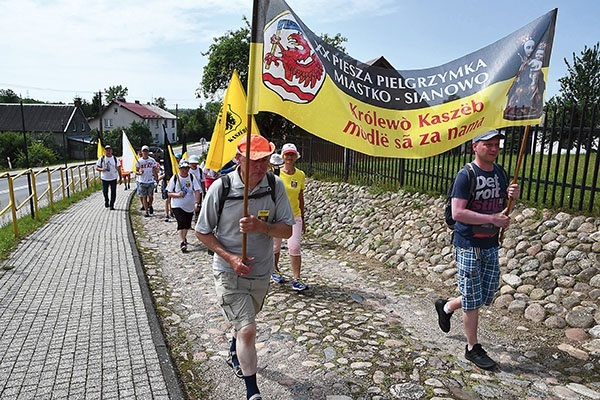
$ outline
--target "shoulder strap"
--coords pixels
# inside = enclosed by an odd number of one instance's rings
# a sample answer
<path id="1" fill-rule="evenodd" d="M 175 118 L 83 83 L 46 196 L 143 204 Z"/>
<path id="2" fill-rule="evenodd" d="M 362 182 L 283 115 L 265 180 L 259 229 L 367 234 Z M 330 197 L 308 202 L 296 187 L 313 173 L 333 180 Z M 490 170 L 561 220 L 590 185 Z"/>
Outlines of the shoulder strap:
<path id="1" fill-rule="evenodd" d="M 231 181 L 229 175 L 226 174 L 221 177 L 221 186 L 219 198 L 219 206 L 217 214 L 218 219 L 219 221 L 226 200 L 230 191 L 231 185 Z"/>
<path id="2" fill-rule="evenodd" d="M 476 176 L 476 171 L 474 167 L 471 162 L 467 164 L 464 167 L 467 171 L 469 182 L 469 199 L 467 204 L 467 208 L 471 205 L 474 199 L 474 194 L 476 186 L 477 181 Z"/>
<path id="3" fill-rule="evenodd" d="M 231 181 L 228 173 L 220 178 L 222 183 L 219 198 L 219 206 L 217 214 L 219 220 L 223 210 L 225 202 L 228 200 L 242 200 L 244 196 L 238 196 L 230 197 L 229 194 L 231 187 Z M 266 175 L 268 180 L 269 188 L 266 192 L 258 193 L 249 196 L 249 198 L 260 198 L 270 194 L 271 198 L 274 203 L 276 202 L 276 195 L 275 190 L 276 184 L 275 175 L 271 171 L 267 171 Z"/>

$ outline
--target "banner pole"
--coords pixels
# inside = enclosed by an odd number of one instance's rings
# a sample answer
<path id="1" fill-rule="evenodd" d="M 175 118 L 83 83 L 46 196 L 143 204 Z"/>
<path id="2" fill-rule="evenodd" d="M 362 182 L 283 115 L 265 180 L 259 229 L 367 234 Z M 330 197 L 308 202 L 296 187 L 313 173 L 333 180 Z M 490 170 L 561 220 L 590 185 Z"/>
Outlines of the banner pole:
<path id="1" fill-rule="evenodd" d="M 248 200 L 249 188 L 250 164 L 250 148 L 251 144 L 252 124 L 251 125 L 252 118 L 252 114 L 248 114 L 247 116 L 249 123 L 247 131 L 246 140 L 245 169 L 244 167 L 244 186 L 243 209 L 243 216 L 246 217 L 248 216 Z M 246 233 L 242 233 L 242 259 L 245 264 L 247 257 L 247 237 Z"/>
<path id="2" fill-rule="evenodd" d="M 515 172 L 512 180 L 509 184 L 516 184 L 518 180 L 518 177 L 525 150 L 525 148 L 527 145 L 530 128 L 530 125 L 526 125 L 519 152 L 515 169 Z M 508 200 L 505 215 L 508 215 L 513 205 L 513 198 L 509 196 Z M 504 229 L 500 230 L 499 242 L 502 242 L 504 233 Z"/>

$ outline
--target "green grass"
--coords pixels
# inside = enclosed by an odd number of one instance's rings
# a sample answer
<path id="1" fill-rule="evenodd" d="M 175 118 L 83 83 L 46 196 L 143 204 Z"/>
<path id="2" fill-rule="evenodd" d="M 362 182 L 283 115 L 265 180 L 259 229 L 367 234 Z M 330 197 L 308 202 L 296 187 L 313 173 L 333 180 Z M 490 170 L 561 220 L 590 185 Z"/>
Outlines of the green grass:
<path id="1" fill-rule="evenodd" d="M 15 237 L 12 223 L 0 228 L 0 262 L 6 260 L 10 254 L 17 246 L 21 239 L 31 234 L 41 227 L 54 215 L 64 210 L 73 204 L 85 198 L 101 188 L 100 182 L 91 182 L 90 187 L 80 192 L 72 192 L 70 197 L 57 201 L 51 206 L 49 205 L 38 210 L 38 218 L 34 219 L 30 215 L 22 217 L 17 220 L 19 236 Z"/>

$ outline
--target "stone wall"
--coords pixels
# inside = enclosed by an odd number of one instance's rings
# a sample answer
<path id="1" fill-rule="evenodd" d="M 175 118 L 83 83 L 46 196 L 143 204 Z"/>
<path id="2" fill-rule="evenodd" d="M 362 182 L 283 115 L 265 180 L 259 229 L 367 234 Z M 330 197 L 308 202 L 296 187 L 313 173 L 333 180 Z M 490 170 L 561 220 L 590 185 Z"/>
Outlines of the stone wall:
<path id="1" fill-rule="evenodd" d="M 600 356 L 600 219 L 526 207 L 518 204 L 511 216 L 514 221 L 506 231 L 500 251 L 500 262 L 502 270 L 501 288 L 494 304 L 530 321 L 555 329 L 575 328 L 590 339 L 586 343 L 588 352 Z M 446 227 L 443 216 L 444 198 L 403 191 L 373 195 L 368 188 L 347 184 L 309 180 L 305 192 L 307 219 L 310 234 L 373 258 L 399 270 L 451 287 L 456 287 L 456 267 L 453 259 L 450 230 Z"/>

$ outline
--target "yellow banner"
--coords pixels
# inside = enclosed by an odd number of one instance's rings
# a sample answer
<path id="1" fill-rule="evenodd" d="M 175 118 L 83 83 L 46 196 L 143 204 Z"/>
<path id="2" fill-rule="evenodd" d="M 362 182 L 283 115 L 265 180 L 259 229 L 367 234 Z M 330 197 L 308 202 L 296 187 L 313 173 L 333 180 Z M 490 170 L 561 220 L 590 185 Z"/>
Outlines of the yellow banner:
<path id="1" fill-rule="evenodd" d="M 223 105 L 221 109 L 215 125 L 208 152 L 205 167 L 217 171 L 230 161 L 235 157 L 237 145 L 241 139 L 248 133 L 247 125 L 246 100 L 246 95 L 236 70 L 234 71 L 223 101 Z M 252 118 L 252 134 L 260 134 L 254 118 Z"/>
<path id="2" fill-rule="evenodd" d="M 259 1 L 258 18 L 253 21 L 249 79 L 249 112 L 268 111 L 281 115 L 315 135 L 337 144 L 369 155 L 402 158 L 424 158 L 447 151 L 490 129 L 539 123 L 543 113 L 543 101 L 557 10 L 553 10 L 512 34 L 489 46 L 441 66 L 415 71 L 394 70 L 384 58 L 370 64 L 360 62 L 330 46 L 309 30 L 283 0 Z"/>

